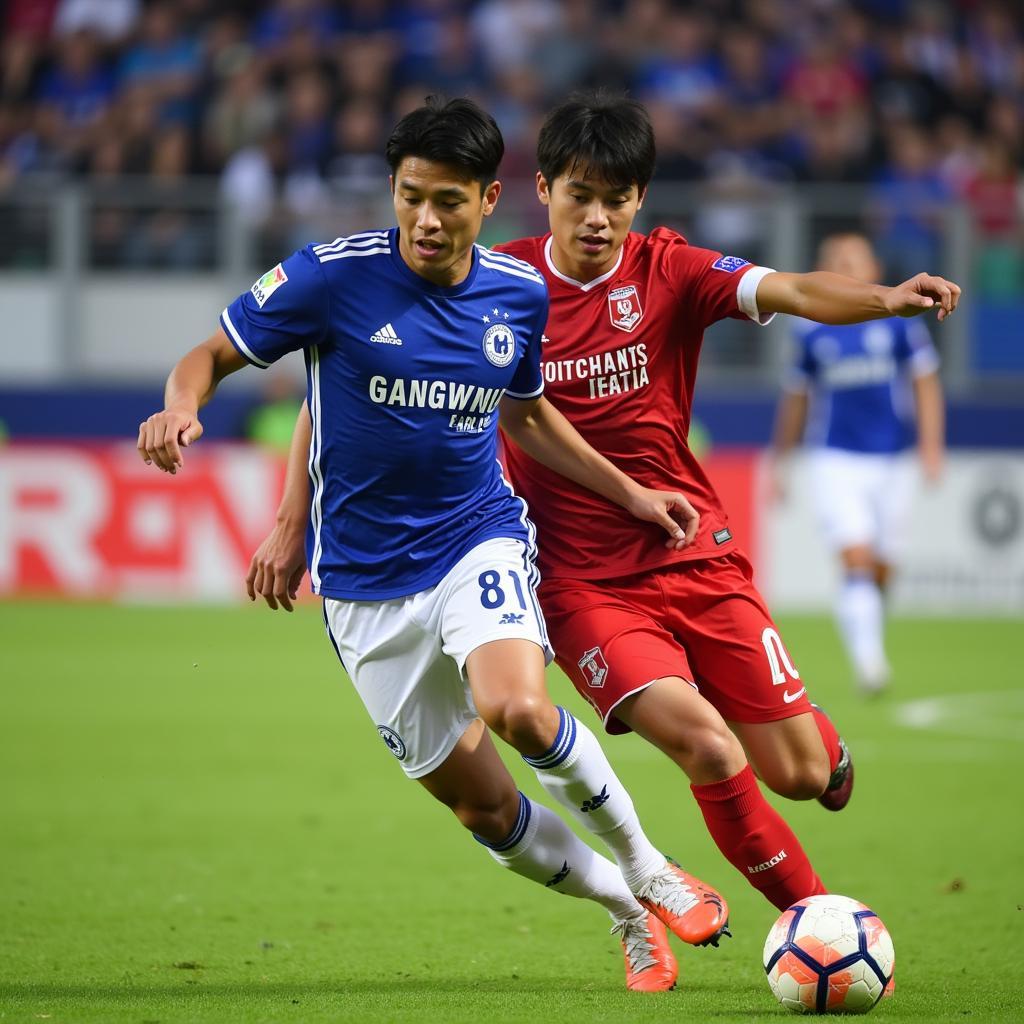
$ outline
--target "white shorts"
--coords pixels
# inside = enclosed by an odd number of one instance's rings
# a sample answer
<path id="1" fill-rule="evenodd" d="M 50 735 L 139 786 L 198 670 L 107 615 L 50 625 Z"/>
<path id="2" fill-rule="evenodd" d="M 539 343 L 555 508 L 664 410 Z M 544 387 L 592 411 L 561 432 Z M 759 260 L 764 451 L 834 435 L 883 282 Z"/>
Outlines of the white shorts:
<path id="1" fill-rule="evenodd" d="M 814 452 L 811 459 L 811 477 L 817 513 L 829 545 L 837 551 L 854 546 L 868 545 L 881 561 L 892 564 L 902 545 L 913 484 L 913 461 L 908 455 L 865 454 L 827 448 Z"/>
<path id="2" fill-rule="evenodd" d="M 525 543 L 504 537 L 483 542 L 461 559 L 438 585 L 414 595 L 383 601 L 324 600 L 324 619 L 338 655 L 383 739 L 410 778 L 422 777 L 441 765 L 477 714 L 464 672 L 465 662 L 474 649 L 497 639 L 523 639 L 540 646 L 548 663 L 554 658 L 533 586 L 538 576 Z"/>

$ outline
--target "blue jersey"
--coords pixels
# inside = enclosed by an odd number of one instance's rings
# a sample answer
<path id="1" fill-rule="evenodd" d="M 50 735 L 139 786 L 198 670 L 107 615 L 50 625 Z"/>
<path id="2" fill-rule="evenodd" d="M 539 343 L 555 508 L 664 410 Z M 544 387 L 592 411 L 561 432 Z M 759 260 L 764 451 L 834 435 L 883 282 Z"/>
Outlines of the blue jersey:
<path id="1" fill-rule="evenodd" d="M 435 286 L 409 269 L 400 256 L 397 227 L 304 247 L 268 273 L 222 312 L 221 324 L 244 358 L 263 368 L 293 349 L 304 350 L 313 433 L 309 461 L 312 498 L 306 553 L 314 592 L 331 598 L 381 600 L 410 594 L 432 587 L 474 546 L 493 537 L 519 538 L 532 547 L 533 531 L 524 506 L 503 477 L 497 454 L 497 410 L 501 396 L 532 400 L 543 392 L 539 349 L 549 304 L 542 276 L 522 261 L 475 246 L 469 276 L 453 288 Z"/>
<path id="2" fill-rule="evenodd" d="M 863 453 L 897 453 L 912 444 L 914 412 L 911 379 L 936 371 L 939 361 L 927 330 L 920 319 L 892 318 L 859 324 L 835 326 L 797 320 L 797 357 L 786 384 L 790 391 L 810 392 L 812 401 L 808 435 L 809 443 Z"/>

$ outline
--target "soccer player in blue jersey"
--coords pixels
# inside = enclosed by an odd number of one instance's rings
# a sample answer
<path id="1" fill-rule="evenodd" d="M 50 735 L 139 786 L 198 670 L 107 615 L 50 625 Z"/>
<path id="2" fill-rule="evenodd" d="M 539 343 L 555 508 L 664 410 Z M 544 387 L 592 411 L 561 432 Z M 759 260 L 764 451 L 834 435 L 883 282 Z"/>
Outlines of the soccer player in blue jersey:
<path id="1" fill-rule="evenodd" d="M 495 176 L 504 147 L 495 121 L 468 100 L 432 101 L 403 118 L 386 144 L 398 227 L 307 246 L 271 270 L 223 311 L 219 330 L 177 363 L 166 384 L 165 408 L 140 426 L 138 448 L 145 461 L 173 474 L 183 466 L 183 450 L 203 433 L 197 414 L 223 377 L 251 363 L 262 368 L 298 348 L 305 352 L 312 437 L 307 453 L 311 493 L 306 558 L 332 643 L 384 741 L 408 774 L 449 807 L 499 863 L 558 892 L 593 899 L 609 910 L 625 951 L 628 987 L 647 991 L 671 988 L 678 972 L 664 926 L 694 945 L 715 940 L 727 923 L 728 910 L 718 893 L 664 859 L 643 833 L 631 802 L 590 730 L 547 696 L 543 669 L 552 656 L 535 593 L 534 530 L 497 461 L 497 424 L 537 460 L 669 532 L 667 547 L 681 547 L 696 533 L 697 515 L 682 494 L 642 488 L 595 452 L 541 394 L 540 345 L 549 307 L 544 279 L 529 263 L 475 245 L 483 218 L 492 212 L 501 190 Z M 617 866 L 580 841 L 558 816 L 518 792 L 484 724 L 525 756 L 546 791 L 613 852 Z"/>
<path id="2" fill-rule="evenodd" d="M 789 372 L 777 414 L 774 444 L 773 475 L 775 493 L 784 496 L 785 459 L 803 437 L 810 410 L 808 441 L 814 448 L 811 465 L 814 499 L 827 542 L 839 555 L 843 576 L 835 613 L 860 689 L 875 694 L 887 685 L 890 669 L 884 646 L 884 595 L 905 526 L 913 479 L 907 451 L 913 443 L 915 419 L 917 448 L 924 477 L 931 483 L 940 477 L 944 455 L 944 409 L 937 354 L 922 320 L 893 317 L 864 323 L 835 326 L 798 322 L 796 360 Z M 873 283 L 881 278 L 881 269 L 868 239 L 858 233 L 832 235 L 822 242 L 818 268 Z"/>

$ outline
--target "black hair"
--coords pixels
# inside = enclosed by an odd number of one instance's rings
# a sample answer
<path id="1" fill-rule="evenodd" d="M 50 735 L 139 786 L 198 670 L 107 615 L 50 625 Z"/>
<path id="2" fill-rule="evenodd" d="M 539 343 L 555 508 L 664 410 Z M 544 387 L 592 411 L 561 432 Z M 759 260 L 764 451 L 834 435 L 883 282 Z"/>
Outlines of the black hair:
<path id="1" fill-rule="evenodd" d="M 466 180 L 475 180 L 481 182 L 481 191 L 496 178 L 499 165 L 504 153 L 504 141 L 495 120 L 477 104 L 466 98 L 447 99 L 432 95 L 427 97 L 425 103 L 402 118 L 395 127 L 386 143 L 385 154 L 393 175 L 406 157 L 418 157 L 451 166 L 463 172 Z"/>
<path id="2" fill-rule="evenodd" d="M 540 172 L 549 183 L 561 175 L 579 172 L 584 176 L 598 177 L 617 187 L 627 187 L 635 183 L 642 193 L 654 174 L 656 154 L 653 128 L 647 111 L 642 104 L 624 95 L 594 91 L 575 93 L 548 114 L 539 133 L 537 148 L 537 159 Z"/>

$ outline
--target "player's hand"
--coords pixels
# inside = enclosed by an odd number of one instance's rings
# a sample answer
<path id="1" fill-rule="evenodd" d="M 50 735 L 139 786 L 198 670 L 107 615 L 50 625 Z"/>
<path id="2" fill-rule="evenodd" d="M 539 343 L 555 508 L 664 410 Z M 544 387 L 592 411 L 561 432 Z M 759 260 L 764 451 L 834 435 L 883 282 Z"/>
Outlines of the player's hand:
<path id="1" fill-rule="evenodd" d="M 678 492 L 662 491 L 638 487 L 635 494 L 626 507 L 629 512 L 638 519 L 660 525 L 670 535 L 664 544 L 668 549 L 680 550 L 694 540 L 699 526 L 699 513 L 684 495 Z"/>
<path id="2" fill-rule="evenodd" d="M 933 308 L 938 308 L 937 320 L 941 321 L 948 317 L 957 307 L 961 293 L 960 287 L 954 283 L 943 278 L 925 273 L 921 273 L 901 284 L 889 289 L 885 302 L 886 307 L 891 314 L 903 317 L 911 317 Z"/>
<path id="3" fill-rule="evenodd" d="M 184 465 L 181 448 L 187 447 L 202 436 L 203 428 L 196 413 L 181 409 L 167 409 L 152 415 L 140 425 L 137 448 L 145 464 L 154 464 L 162 471 L 174 474 Z"/>
<path id="4" fill-rule="evenodd" d="M 246 578 L 247 591 L 251 600 L 255 601 L 257 596 L 262 596 L 269 608 L 276 610 L 280 607 L 289 612 L 293 611 L 293 605 L 306 570 L 304 542 L 304 529 L 291 524 L 279 522 L 253 555 Z"/>

